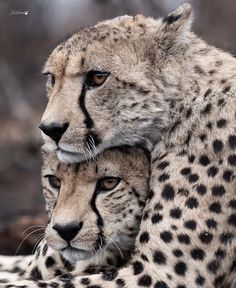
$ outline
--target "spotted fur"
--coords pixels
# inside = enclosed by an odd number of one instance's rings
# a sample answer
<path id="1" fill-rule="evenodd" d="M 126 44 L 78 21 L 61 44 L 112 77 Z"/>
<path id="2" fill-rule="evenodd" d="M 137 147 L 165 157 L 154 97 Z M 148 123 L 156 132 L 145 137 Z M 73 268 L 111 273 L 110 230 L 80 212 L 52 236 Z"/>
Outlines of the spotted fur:
<path id="1" fill-rule="evenodd" d="M 66 164 L 58 161 L 56 154 L 43 149 L 44 164 L 42 170 L 42 177 L 43 191 L 46 202 L 46 208 L 50 219 L 45 231 L 45 237 L 38 246 L 34 255 L 12 257 L 0 256 L 0 283 L 30 279 L 35 281 L 42 280 L 48 280 L 67 273 L 83 275 L 94 274 L 101 272 L 108 272 L 124 265 L 131 256 L 134 248 L 134 242 L 137 235 L 143 209 L 148 193 L 149 167 L 149 157 L 142 149 L 136 148 L 123 147 L 106 151 L 99 156 L 96 161 L 77 164 Z M 64 224 L 83 220 L 82 228 L 70 242 L 70 246 L 75 249 L 67 248 L 68 244 L 53 227 L 57 223 Z M 120 182 L 112 190 L 104 192 L 98 192 L 97 184 L 99 180 L 109 176 L 120 177 Z M 49 175 L 55 176 L 61 179 L 61 187 L 59 192 L 50 183 Z"/>
<path id="2" fill-rule="evenodd" d="M 236 158 L 236 60 L 229 54 L 207 44 L 191 32 L 192 13 L 189 5 L 185 4 L 164 19 L 156 20 L 140 16 L 134 17 L 126 16 L 103 22 L 93 27 L 80 31 L 53 51 L 45 67 L 50 73 L 55 74 L 55 86 L 48 84 L 49 101 L 42 120 L 45 125 L 49 125 L 53 122 L 68 123 L 68 128 L 57 144 L 44 135 L 45 142 L 50 149 L 57 149 L 60 160 L 72 162 L 88 156 L 86 146 L 93 156 L 108 147 L 118 144 L 138 144 L 147 147 L 151 152 L 152 160 L 150 186 L 153 192 L 147 201 L 136 245 L 135 253 L 127 266 L 108 275 L 104 274 L 46 282 L 39 285 L 64 287 L 111 288 L 121 287 L 194 288 L 201 287 L 234 288 L 236 284 L 236 200 L 235 192 Z M 87 73 L 93 69 L 110 73 L 103 85 L 85 90 L 82 89 Z M 30 287 L 38 287 L 38 284 L 24 283 Z M 79 105 L 82 91 L 84 105 Z M 89 145 L 88 138 L 93 139 L 93 145 Z"/>

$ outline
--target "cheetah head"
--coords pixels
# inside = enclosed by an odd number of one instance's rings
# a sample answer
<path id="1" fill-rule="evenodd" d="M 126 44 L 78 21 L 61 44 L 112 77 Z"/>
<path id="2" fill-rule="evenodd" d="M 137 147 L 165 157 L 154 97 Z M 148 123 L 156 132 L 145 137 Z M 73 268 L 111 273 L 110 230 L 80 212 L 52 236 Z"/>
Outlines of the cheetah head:
<path id="1" fill-rule="evenodd" d="M 56 48 L 50 56 L 44 68 L 44 74 L 48 75 L 47 87 L 48 103 L 40 125 L 43 137 L 48 149 L 56 152 L 60 160 L 67 162 L 74 162 L 94 157 L 107 148 L 115 146 L 140 144 L 148 149 L 162 137 L 163 131 L 169 126 L 169 109 L 168 100 L 171 96 L 171 92 L 166 90 L 162 78 L 164 71 L 166 75 L 176 83 L 179 71 L 172 69 L 171 63 L 181 62 L 188 45 L 188 40 L 190 36 L 191 8 L 188 4 L 184 4 L 164 19 L 156 20 L 142 16 L 124 16 L 102 22 L 92 27 L 81 30 Z"/>
<path id="2" fill-rule="evenodd" d="M 45 148 L 43 148 L 43 154 L 44 164 L 42 170 L 42 180 L 44 196 L 46 200 L 46 208 L 50 219 L 45 232 L 45 236 L 48 244 L 55 250 L 60 252 L 68 261 L 74 262 L 78 260 L 87 259 L 99 253 L 120 249 L 121 253 L 132 249 L 139 228 L 142 212 L 148 192 L 149 164 L 149 160 L 145 152 L 140 149 L 130 148 L 126 147 L 125 149 L 119 148 L 114 148 L 105 151 L 99 155 L 96 161 L 85 162 L 78 164 L 68 164 L 59 162 L 55 152 L 50 152 Z"/>

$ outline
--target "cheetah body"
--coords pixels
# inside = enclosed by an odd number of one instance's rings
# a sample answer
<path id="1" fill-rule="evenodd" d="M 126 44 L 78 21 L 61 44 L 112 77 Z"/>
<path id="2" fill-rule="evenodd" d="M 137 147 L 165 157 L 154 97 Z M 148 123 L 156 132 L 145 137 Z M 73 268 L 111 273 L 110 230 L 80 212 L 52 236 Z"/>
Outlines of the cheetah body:
<path id="1" fill-rule="evenodd" d="M 80 32 L 54 50 L 45 68 L 52 75 L 56 75 L 53 83 L 48 83 L 49 102 L 43 117 L 43 123 L 62 121 L 69 123 L 68 130 L 63 134 L 59 143 L 55 143 L 50 137 L 44 135 L 45 144 L 52 149 L 56 149 L 60 160 L 71 162 L 84 157 L 88 134 L 94 141 L 93 146 L 89 146 L 91 154 L 95 155 L 106 148 L 118 144 L 136 144 L 143 145 L 151 151 L 151 170 L 150 187 L 153 191 L 146 203 L 134 254 L 128 265 L 107 277 L 103 274 L 84 277 L 74 277 L 66 283 L 77 288 L 84 287 L 105 288 L 128 287 L 183 288 L 236 287 L 236 196 L 235 191 L 236 177 L 236 60 L 230 55 L 205 43 L 190 31 L 191 19 L 191 8 L 187 5 L 183 5 L 167 17 L 158 21 L 143 17 L 124 17 L 104 22 L 90 29 Z M 87 72 L 92 70 L 109 71 L 109 76 L 101 87 L 81 87 Z M 43 284 L 52 286 L 55 281 L 61 288 L 65 283 L 58 279 Z M 24 282 L 27 287 L 38 287 L 36 283 Z M 82 68 L 78 71 L 79 62 Z"/>

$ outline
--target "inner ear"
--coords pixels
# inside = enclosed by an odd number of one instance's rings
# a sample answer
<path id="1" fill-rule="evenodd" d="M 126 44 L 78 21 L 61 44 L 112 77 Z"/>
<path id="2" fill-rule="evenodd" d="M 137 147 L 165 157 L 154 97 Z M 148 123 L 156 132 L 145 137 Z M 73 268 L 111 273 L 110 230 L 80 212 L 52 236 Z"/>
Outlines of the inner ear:
<path id="1" fill-rule="evenodd" d="M 186 3 L 177 8 L 176 10 L 171 13 L 166 17 L 162 20 L 163 24 L 165 29 L 168 30 L 175 32 L 182 30 L 190 30 L 190 29 L 192 22 L 192 9 L 190 4 Z"/>

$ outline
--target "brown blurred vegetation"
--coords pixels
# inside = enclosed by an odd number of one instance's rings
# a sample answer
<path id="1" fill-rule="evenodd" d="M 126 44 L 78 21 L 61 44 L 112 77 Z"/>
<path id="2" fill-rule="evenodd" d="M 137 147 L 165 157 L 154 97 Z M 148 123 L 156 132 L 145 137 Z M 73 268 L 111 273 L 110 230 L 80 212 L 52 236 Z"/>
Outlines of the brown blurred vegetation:
<path id="1" fill-rule="evenodd" d="M 55 45 L 80 28 L 85 26 L 94 24 L 100 20 L 124 14 L 143 14 L 149 16 L 158 17 L 166 14 L 177 7 L 181 2 L 190 2 L 194 8 L 195 20 L 193 29 L 202 37 L 213 44 L 236 55 L 236 32 L 235 28 L 236 0 L 194 0 L 190 1 L 172 0 L 45 0 L 0 0 L 0 127 L 0 253 L 14 253 L 24 230 L 29 226 L 43 222 L 37 217 L 43 213 L 43 202 L 40 183 L 40 135 L 37 127 L 43 110 L 46 104 L 46 100 L 44 88 L 44 80 L 41 74 L 41 68 L 49 53 Z M 29 252 L 32 244 L 32 238 L 26 244 L 21 252 Z M 29 11 L 27 16 L 20 12 Z M 18 11 L 22 15 L 15 15 Z"/>

